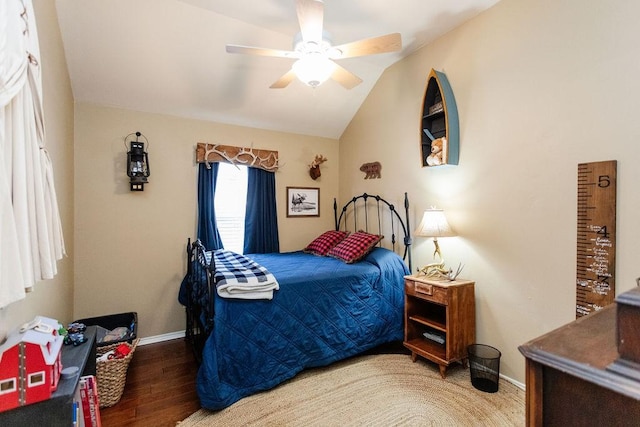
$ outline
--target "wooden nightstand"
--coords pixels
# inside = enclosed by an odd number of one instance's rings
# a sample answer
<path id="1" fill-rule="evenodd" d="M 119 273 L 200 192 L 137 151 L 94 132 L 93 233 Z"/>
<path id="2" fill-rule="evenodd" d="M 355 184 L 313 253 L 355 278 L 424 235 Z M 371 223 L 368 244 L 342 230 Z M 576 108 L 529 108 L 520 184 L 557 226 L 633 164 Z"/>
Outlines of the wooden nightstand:
<path id="1" fill-rule="evenodd" d="M 466 369 L 468 359 L 467 350 L 468 345 L 475 343 L 475 311 L 474 282 L 466 280 L 444 281 L 430 279 L 423 276 L 405 276 L 405 308 L 404 317 L 405 325 L 404 346 L 412 352 L 411 358 L 414 362 L 418 355 L 438 364 L 442 378 L 445 378 L 447 366 L 455 362 L 461 362 Z"/>

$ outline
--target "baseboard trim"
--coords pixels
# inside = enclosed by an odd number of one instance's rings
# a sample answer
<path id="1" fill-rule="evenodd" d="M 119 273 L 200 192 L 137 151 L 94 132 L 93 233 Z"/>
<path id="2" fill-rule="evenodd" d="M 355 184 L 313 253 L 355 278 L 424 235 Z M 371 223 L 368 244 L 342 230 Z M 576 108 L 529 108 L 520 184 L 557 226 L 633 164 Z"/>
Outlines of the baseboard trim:
<path id="1" fill-rule="evenodd" d="M 140 346 L 167 341 L 175 339 L 184 338 L 185 336 L 185 330 L 181 331 L 178 331 L 159 335 L 141 338 L 138 344 Z"/>
<path id="2" fill-rule="evenodd" d="M 525 390 L 526 392 L 526 388 L 525 384 L 522 383 L 513 379 L 502 374 L 498 375 L 504 380 L 511 383 L 522 390 Z"/>

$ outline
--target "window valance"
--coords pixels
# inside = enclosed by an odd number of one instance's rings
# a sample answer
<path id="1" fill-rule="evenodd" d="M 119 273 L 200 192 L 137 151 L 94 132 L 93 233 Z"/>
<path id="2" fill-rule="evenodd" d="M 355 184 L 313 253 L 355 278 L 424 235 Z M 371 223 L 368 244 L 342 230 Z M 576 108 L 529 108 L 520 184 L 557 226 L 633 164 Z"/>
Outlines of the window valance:
<path id="1" fill-rule="evenodd" d="M 197 163 L 203 163 L 207 164 L 217 162 L 222 162 L 262 169 L 271 172 L 276 172 L 279 167 L 278 151 L 240 147 L 199 142 L 196 147 L 196 159 Z"/>

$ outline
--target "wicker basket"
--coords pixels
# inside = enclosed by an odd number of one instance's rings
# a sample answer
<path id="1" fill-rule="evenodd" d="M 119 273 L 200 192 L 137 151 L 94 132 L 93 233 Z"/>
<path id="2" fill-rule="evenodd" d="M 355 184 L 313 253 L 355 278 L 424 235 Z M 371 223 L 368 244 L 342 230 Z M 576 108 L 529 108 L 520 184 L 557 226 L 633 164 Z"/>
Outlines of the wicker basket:
<path id="1" fill-rule="evenodd" d="M 132 358 L 139 339 L 135 339 L 131 344 L 127 343 L 118 343 L 101 347 L 97 347 L 97 357 L 99 357 L 123 344 L 129 346 L 131 350 L 129 354 L 121 359 L 113 359 L 105 361 L 96 361 L 96 374 L 98 386 L 98 395 L 101 408 L 113 406 L 121 399 L 126 382 L 126 377 L 129 364 Z"/>

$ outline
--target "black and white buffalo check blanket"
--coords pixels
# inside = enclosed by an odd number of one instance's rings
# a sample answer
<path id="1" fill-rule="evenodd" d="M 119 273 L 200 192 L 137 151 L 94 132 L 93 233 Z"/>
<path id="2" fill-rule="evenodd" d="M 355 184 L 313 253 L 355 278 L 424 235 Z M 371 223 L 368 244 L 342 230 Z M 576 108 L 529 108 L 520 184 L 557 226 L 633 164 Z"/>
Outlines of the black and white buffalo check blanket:
<path id="1" fill-rule="evenodd" d="M 213 251 L 215 259 L 215 270 L 214 279 L 218 295 L 225 298 L 252 299 L 272 299 L 274 291 L 279 289 L 279 285 L 276 279 L 266 268 L 247 257 L 230 251 L 222 250 Z"/>

